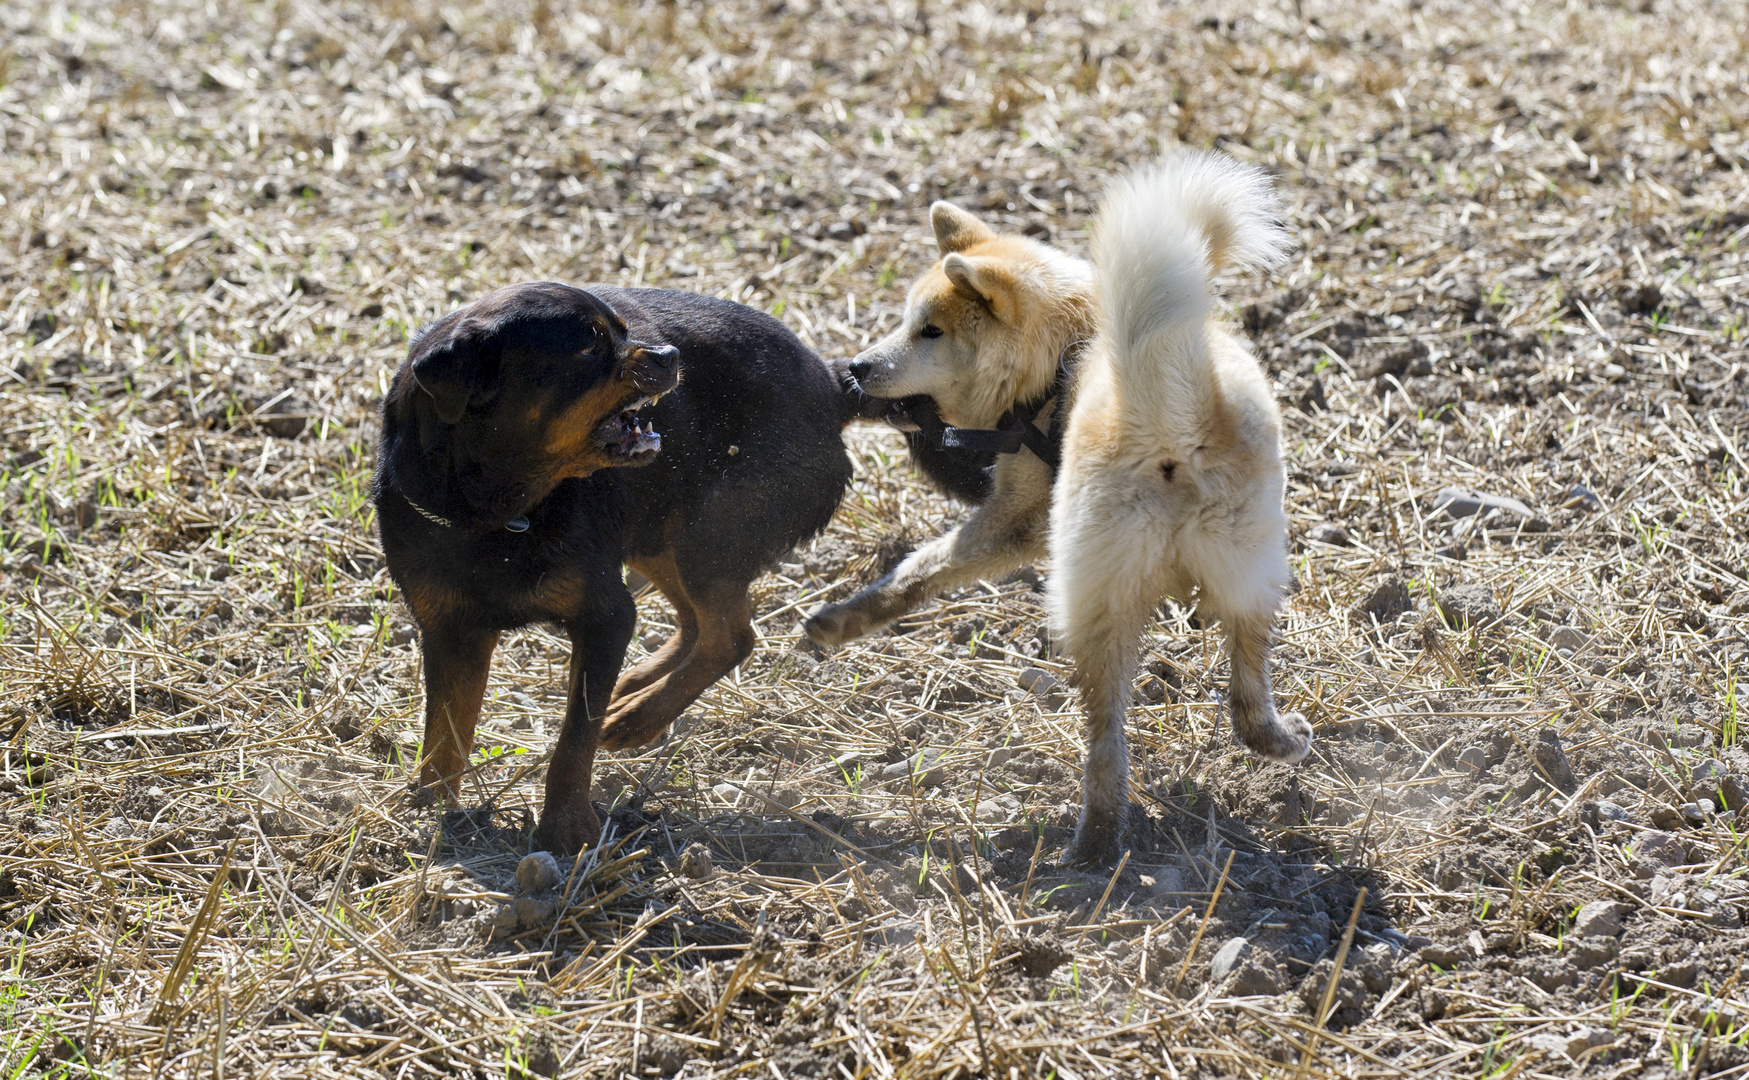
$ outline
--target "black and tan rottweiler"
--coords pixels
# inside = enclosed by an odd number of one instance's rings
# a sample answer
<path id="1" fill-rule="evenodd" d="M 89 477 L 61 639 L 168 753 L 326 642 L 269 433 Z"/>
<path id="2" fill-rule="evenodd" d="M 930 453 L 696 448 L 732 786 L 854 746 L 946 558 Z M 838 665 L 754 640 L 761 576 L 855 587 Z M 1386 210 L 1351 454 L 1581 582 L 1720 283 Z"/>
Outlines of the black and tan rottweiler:
<path id="1" fill-rule="evenodd" d="M 598 837 L 600 824 L 589 797 L 595 751 L 635 746 L 656 739 L 704 689 L 747 657 L 755 646 L 747 587 L 758 575 L 829 522 L 852 473 L 841 428 L 870 407 L 780 322 L 740 304 L 680 292 L 535 283 L 502 288 L 432 324 L 416 338 L 385 400 L 374 494 L 387 564 L 419 623 L 426 687 L 426 726 L 418 789 L 423 800 L 459 801 L 494 648 L 502 632 L 536 622 L 560 623 L 573 641 L 568 706 L 551 760 L 536 843 L 553 851 L 575 851 Z M 621 667 L 636 618 L 622 565 L 642 572 L 675 607 L 679 630 L 654 654 L 622 675 Z"/>

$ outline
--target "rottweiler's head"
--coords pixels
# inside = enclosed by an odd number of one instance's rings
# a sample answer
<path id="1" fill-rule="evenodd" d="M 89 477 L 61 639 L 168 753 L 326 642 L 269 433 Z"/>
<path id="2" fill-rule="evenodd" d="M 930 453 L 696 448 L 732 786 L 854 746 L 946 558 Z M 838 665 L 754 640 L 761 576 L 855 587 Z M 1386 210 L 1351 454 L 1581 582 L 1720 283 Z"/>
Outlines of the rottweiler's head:
<path id="1" fill-rule="evenodd" d="M 648 464 L 660 450 L 661 435 L 635 415 L 640 407 L 675 388 L 680 380 L 677 348 L 632 340 L 624 322 L 609 305 L 585 290 L 557 283 L 542 282 L 503 287 L 431 324 L 414 342 L 385 404 L 386 410 L 414 429 L 425 453 L 441 448 L 535 490 L 604 468 Z"/>

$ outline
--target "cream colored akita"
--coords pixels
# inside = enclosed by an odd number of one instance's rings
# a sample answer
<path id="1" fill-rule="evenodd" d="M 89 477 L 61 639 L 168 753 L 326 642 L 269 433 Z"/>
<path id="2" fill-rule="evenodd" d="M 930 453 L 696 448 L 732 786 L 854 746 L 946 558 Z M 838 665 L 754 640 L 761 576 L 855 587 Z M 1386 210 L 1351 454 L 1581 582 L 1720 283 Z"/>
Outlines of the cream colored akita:
<path id="1" fill-rule="evenodd" d="M 1048 604 L 1055 641 L 1070 659 L 1090 717 L 1081 820 L 1065 861 L 1107 861 L 1122 850 L 1129 770 L 1124 724 L 1140 637 L 1162 597 L 1180 598 L 1225 625 L 1231 668 L 1228 703 L 1237 736 L 1262 757 L 1296 763 L 1310 751 L 1311 728 L 1301 716 L 1275 710 L 1267 661 L 1271 631 L 1289 582 L 1278 415 L 1268 381 L 1244 342 L 1210 318 L 1210 277 L 1227 265 L 1265 265 L 1278 261 L 1285 243 L 1269 181 L 1260 171 L 1214 153 L 1177 152 L 1121 180 L 1106 195 L 1094 226 L 1091 264 L 1026 238 L 1000 235 L 952 204 L 936 203 L 930 215 L 943 258 L 911 288 L 902 325 L 850 365 L 867 394 L 883 398 L 931 396 L 943 423 L 987 429 L 1016 405 L 1051 393 L 1059 358 L 1074 342 L 1089 341 L 1075 375 L 1059 474 L 1028 449 L 999 458 L 991 496 L 959 528 L 917 549 L 889 574 L 849 599 L 816 612 L 803 627 L 813 641 L 834 645 L 876 630 L 943 591 L 1050 557 Z"/>

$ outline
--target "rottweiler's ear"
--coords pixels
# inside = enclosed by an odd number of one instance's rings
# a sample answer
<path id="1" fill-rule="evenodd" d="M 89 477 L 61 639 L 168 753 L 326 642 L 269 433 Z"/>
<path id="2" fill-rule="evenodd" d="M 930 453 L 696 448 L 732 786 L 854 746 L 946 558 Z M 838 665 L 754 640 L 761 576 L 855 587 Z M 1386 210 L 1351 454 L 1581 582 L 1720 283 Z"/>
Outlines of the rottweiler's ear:
<path id="1" fill-rule="evenodd" d="M 943 262 L 943 271 L 957 289 L 986 303 L 998 321 L 1009 321 L 1017 308 L 1016 283 L 1010 270 L 996 259 L 984 257 L 968 257 L 958 254 L 949 254 Z"/>
<path id="2" fill-rule="evenodd" d="M 949 202 L 939 201 L 932 204 L 930 216 L 939 249 L 944 255 L 964 250 L 974 244 L 996 238 L 996 233 L 973 215 Z"/>
<path id="3" fill-rule="evenodd" d="M 496 328 L 463 320 L 427 342 L 423 340 L 416 346 L 411 371 L 419 387 L 432 397 L 439 420 L 446 424 L 457 424 L 470 405 L 489 398 L 497 388 L 500 354 Z"/>

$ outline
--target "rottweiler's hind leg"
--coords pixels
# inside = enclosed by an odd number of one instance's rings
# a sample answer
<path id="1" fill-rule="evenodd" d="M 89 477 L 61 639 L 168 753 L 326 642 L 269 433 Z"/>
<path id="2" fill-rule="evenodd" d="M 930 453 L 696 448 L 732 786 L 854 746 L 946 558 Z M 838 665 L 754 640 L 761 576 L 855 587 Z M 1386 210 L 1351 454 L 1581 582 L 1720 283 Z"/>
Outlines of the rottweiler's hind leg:
<path id="1" fill-rule="evenodd" d="M 613 705 L 666 676 L 681 664 L 694 648 L 699 637 L 699 624 L 673 554 L 669 551 L 655 557 L 633 561 L 629 565 L 649 579 L 675 609 L 678 630 L 652 654 L 622 675 L 613 691 Z"/>
<path id="2" fill-rule="evenodd" d="M 751 623 L 751 607 L 744 584 L 724 585 L 705 595 L 693 595 L 693 610 L 698 624 L 698 640 L 684 659 L 670 672 L 637 692 L 615 699 L 609 709 L 601 743 L 602 748 L 614 750 L 638 746 L 658 738 L 705 689 L 752 654 L 757 639 Z"/>

